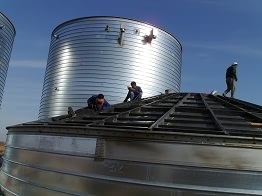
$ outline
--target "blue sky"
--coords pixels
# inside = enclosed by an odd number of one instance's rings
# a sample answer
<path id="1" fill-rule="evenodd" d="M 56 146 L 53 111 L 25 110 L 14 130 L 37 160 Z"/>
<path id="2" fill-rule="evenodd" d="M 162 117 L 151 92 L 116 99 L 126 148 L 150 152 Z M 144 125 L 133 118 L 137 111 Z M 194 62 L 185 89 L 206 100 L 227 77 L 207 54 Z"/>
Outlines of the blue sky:
<path id="1" fill-rule="evenodd" d="M 0 140 L 5 140 L 6 126 L 37 119 L 40 103 L 43 80 L 48 54 L 51 33 L 57 25 L 71 19 L 88 16 L 107 15 L 125 17 L 145 21 L 161 27 L 171 33 L 181 42 L 183 49 L 182 82 L 181 91 L 210 92 L 215 89 L 220 93 L 225 89 L 224 77 L 226 68 L 235 61 L 239 62 L 238 71 L 238 78 L 236 97 L 258 104 L 262 104 L 262 93 L 260 89 L 262 68 L 260 64 L 262 57 L 262 23 L 261 0 L 164 0 L 160 1 L 140 0 L 125 1 L 117 0 L 100 0 L 95 1 L 79 0 L 0 0 L 0 11 L 6 15 L 13 23 L 17 31 L 8 72 L 0 116 Z"/>

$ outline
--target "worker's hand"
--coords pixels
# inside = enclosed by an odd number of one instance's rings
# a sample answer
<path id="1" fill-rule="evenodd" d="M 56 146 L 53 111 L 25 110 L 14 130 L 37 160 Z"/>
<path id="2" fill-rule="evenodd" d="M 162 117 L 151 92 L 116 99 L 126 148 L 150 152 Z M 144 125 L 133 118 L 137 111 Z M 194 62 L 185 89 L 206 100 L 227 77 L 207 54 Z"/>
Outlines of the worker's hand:
<path id="1" fill-rule="evenodd" d="M 93 109 L 96 111 L 100 111 L 102 108 L 102 106 L 96 105 L 95 104 Z"/>
<path id="2" fill-rule="evenodd" d="M 88 106 L 89 108 L 94 109 L 95 105 L 89 103 Z"/>
<path id="3" fill-rule="evenodd" d="M 235 79 L 236 83 L 238 80 L 239 79 Z"/>

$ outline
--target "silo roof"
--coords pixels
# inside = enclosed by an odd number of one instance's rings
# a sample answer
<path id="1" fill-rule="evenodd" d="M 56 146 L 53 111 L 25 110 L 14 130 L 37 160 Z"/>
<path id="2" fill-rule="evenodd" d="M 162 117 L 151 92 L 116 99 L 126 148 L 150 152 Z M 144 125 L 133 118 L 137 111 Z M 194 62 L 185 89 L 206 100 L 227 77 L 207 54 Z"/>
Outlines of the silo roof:
<path id="1" fill-rule="evenodd" d="M 72 117 L 66 115 L 35 121 L 14 126 L 8 127 L 9 132 L 33 132 L 40 134 L 44 133 L 62 135 L 104 137 L 113 137 L 162 140 L 205 144 L 260 147 L 262 143 L 262 106 L 237 99 L 202 93 L 173 93 L 165 95 L 165 94 L 142 99 L 141 101 L 136 101 L 117 104 L 107 111 L 95 112 L 87 108 L 83 108 L 76 111 L 76 116 Z"/>

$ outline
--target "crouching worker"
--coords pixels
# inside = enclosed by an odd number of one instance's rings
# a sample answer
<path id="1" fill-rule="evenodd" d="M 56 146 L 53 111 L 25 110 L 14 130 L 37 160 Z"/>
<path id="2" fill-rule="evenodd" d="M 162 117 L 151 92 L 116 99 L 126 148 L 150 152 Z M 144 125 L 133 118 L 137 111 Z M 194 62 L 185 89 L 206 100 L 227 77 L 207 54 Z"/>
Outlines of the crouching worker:
<path id="1" fill-rule="evenodd" d="M 88 108 L 91 108 L 95 110 L 96 111 L 109 109 L 111 107 L 110 105 L 105 99 L 103 94 L 97 94 L 99 95 L 94 95 L 87 100 Z"/>
<path id="2" fill-rule="evenodd" d="M 127 102 L 130 97 L 130 101 L 136 100 L 140 100 L 142 98 L 142 94 L 143 94 L 142 90 L 140 86 L 136 86 L 136 82 L 132 81 L 134 82 L 131 82 L 131 86 L 128 86 L 128 93 L 124 101 L 125 102 Z"/>

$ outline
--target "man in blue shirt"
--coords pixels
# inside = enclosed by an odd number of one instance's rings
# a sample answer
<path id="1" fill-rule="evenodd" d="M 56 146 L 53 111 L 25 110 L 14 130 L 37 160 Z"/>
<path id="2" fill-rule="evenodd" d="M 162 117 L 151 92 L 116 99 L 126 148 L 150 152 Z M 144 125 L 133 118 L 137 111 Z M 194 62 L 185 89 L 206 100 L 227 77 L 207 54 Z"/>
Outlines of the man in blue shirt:
<path id="1" fill-rule="evenodd" d="M 105 99 L 103 94 L 97 94 L 99 95 L 94 95 L 92 96 L 87 100 L 88 108 L 91 108 L 95 110 L 95 111 L 100 110 L 105 110 L 110 108 L 111 107 L 110 105 Z"/>
<path id="2" fill-rule="evenodd" d="M 136 86 L 136 82 L 134 80 L 132 83 L 131 81 L 131 86 L 128 86 L 128 90 L 129 90 L 127 95 L 124 101 L 125 102 L 127 102 L 130 97 L 130 101 L 137 100 L 141 100 L 143 92 L 140 86 Z"/>
<path id="3" fill-rule="evenodd" d="M 88 107 L 85 108 L 90 108 L 94 110 L 95 111 L 105 110 L 110 108 L 111 107 L 109 103 L 104 99 L 104 95 L 102 94 L 98 94 L 100 95 L 94 95 L 90 97 L 87 101 Z M 69 116 L 74 117 L 76 116 L 76 112 L 74 111 L 72 107 L 68 107 L 68 114 Z"/>

